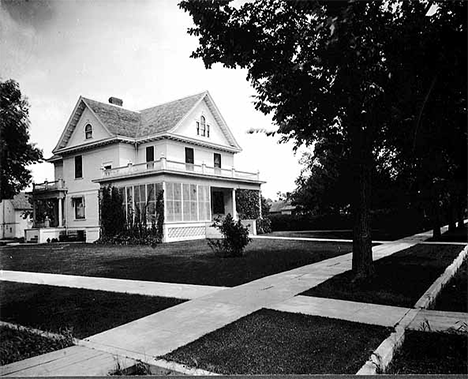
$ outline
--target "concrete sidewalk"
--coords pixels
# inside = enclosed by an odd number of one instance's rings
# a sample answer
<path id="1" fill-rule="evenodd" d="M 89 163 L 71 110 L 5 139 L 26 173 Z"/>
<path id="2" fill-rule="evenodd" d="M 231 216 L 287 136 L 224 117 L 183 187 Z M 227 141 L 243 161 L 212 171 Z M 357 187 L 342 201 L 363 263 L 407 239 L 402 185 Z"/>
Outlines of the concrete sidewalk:
<path id="1" fill-rule="evenodd" d="M 326 280 L 351 268 L 352 253 L 344 255 L 263 278 L 232 288 L 218 290 L 184 303 L 143 318 L 90 337 L 85 340 L 86 346 L 98 351 L 156 364 L 154 357 L 166 354 L 234 321 L 264 307 L 276 309 L 283 307 L 297 307 L 297 302 L 306 302 L 302 297 L 294 298 L 300 293 L 321 283 Z M 352 315 L 361 313 L 362 317 L 367 313 L 369 318 L 376 317 L 386 325 L 394 325 L 408 310 L 404 308 L 390 307 L 385 309 L 389 312 L 377 312 L 375 307 L 367 304 L 359 307 L 363 309 L 350 308 L 350 302 L 334 303 L 339 305 L 332 312 Z M 428 232 L 406 238 L 373 248 L 374 260 L 380 259 L 412 246 L 430 237 Z M 86 361 L 71 363 L 74 375 L 89 375 L 94 369 Z M 15 375 L 23 376 L 23 372 L 34 375 L 34 370 L 30 371 L 17 371 Z M 66 355 L 60 365 L 68 365 Z M 328 308 L 330 313 L 333 306 L 329 301 Z M 54 371 L 47 375 L 57 375 Z M 311 302 L 318 301 L 311 298 Z M 319 306 L 316 312 L 320 312 Z"/>
<path id="2" fill-rule="evenodd" d="M 0 270 L 0 280 L 25 283 L 38 284 L 95 290 L 153 296 L 169 297 L 189 300 L 208 295 L 221 289 L 225 289 L 228 287 L 221 287 L 172 283 L 131 280 L 67 275 L 29 272 Z"/>

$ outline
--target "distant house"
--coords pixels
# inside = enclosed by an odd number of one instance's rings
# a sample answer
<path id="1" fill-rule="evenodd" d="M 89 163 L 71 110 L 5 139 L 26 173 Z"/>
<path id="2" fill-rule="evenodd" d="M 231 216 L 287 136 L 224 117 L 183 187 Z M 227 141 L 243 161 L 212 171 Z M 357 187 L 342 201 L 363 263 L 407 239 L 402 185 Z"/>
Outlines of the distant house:
<path id="1" fill-rule="evenodd" d="M 259 173 L 239 171 L 234 164 L 234 157 L 241 149 L 214 102 L 208 91 L 139 111 L 124 109 L 122 100 L 112 97 L 105 103 L 86 98 L 80 97 L 49 160 L 55 166 L 55 178 L 53 182 L 35 184 L 33 190 L 35 227 L 27 231 L 27 240 L 42 242 L 66 234 L 77 233 L 88 242 L 98 239 L 100 234 L 99 193 L 102 187 L 111 185 L 120 189 L 123 196 L 127 220 L 149 223 L 156 218 L 155 195 L 163 189 L 164 215 L 164 242 L 203 238 L 208 235 L 214 216 L 230 214 L 236 217 L 236 190 L 241 189 L 260 191 L 262 182 L 259 178 Z M 39 211 L 41 205 L 47 212 Z"/>
<path id="2" fill-rule="evenodd" d="M 295 214 L 296 210 L 296 206 L 293 206 L 290 201 L 283 201 L 279 200 L 281 201 L 276 201 L 272 202 L 269 212 L 269 214 L 273 214 L 271 215 L 277 214 L 290 215 Z"/>
<path id="3" fill-rule="evenodd" d="M 23 214 L 27 211 L 32 210 L 32 206 L 29 200 L 29 196 L 25 193 L 22 192 L 14 196 L 13 199 L 5 199 L 0 202 L 0 239 L 20 238 L 24 236 L 24 231 L 32 226 L 32 221 L 31 217 L 23 218 Z"/>

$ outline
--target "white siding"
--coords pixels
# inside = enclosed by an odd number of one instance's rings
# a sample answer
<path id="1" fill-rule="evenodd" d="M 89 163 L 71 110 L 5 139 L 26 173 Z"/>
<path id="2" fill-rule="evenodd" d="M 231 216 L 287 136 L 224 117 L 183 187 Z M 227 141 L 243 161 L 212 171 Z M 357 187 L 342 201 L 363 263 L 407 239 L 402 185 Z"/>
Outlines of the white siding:
<path id="1" fill-rule="evenodd" d="M 71 147 L 87 143 L 93 142 L 110 137 L 109 133 L 103 128 L 101 124 L 98 120 L 91 112 L 88 108 L 86 108 L 80 118 L 68 142 L 66 147 Z M 85 126 L 91 123 L 93 132 L 91 139 L 85 139 Z"/>
<path id="2" fill-rule="evenodd" d="M 215 120 L 211 112 L 207 106 L 205 101 L 202 101 L 183 121 L 181 124 L 173 133 L 207 142 L 210 142 L 225 146 L 230 146 L 227 140 L 219 126 Z M 203 136 L 197 135 L 196 122 L 200 121 L 202 114 L 205 118 L 207 125 L 210 125 L 210 137 Z"/>

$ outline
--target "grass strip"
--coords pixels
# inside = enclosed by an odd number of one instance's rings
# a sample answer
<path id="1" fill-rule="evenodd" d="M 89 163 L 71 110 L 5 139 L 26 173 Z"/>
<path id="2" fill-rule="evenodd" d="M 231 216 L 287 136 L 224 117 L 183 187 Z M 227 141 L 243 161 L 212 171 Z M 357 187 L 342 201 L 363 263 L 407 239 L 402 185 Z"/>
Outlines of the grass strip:
<path id="1" fill-rule="evenodd" d="M 460 312 L 468 312 L 468 260 L 466 258 L 454 276 L 442 290 L 436 300 L 434 307 L 436 310 Z"/>
<path id="2" fill-rule="evenodd" d="M 468 335 L 463 335 L 440 333 L 434 333 L 418 331 L 407 331 L 404 343 L 400 350 L 398 350 L 388 368 L 386 374 L 468 374 L 468 363 L 467 359 L 468 353 Z"/>
<path id="3" fill-rule="evenodd" d="M 238 258 L 217 258 L 204 240 L 190 241 L 162 244 L 154 248 L 143 246 L 106 246 L 90 244 L 51 244 L 35 246 L 15 246 L 0 249 L 0 269 L 13 270 L 126 279 L 220 286 L 237 286 L 257 279 L 347 253 L 352 250 L 352 243 L 264 240 L 255 240 L 246 248 L 247 256 Z"/>
<path id="4" fill-rule="evenodd" d="M 50 352 L 72 346 L 73 343 L 71 338 L 62 338 L 64 339 L 47 337 L 22 329 L 4 326 L 0 326 L 0 364 L 1 366 Z"/>
<path id="5" fill-rule="evenodd" d="M 60 334 L 65 331 L 70 332 L 75 338 L 82 339 L 101 332 L 160 311 L 183 302 L 184 300 L 100 291 L 30 284 L 7 282 L 1 281 L 0 286 L 0 320 Z"/>
<path id="6" fill-rule="evenodd" d="M 260 374 L 265 375 L 282 374 L 355 374 L 375 349 L 390 333 L 390 328 L 361 324 L 340 320 L 262 309 L 205 336 L 162 357 L 164 359 L 222 374 Z"/>
<path id="7" fill-rule="evenodd" d="M 374 262 L 375 275 L 366 282 L 352 283 L 353 275 L 351 271 L 347 271 L 328 280 L 315 287 L 306 291 L 301 295 L 331 298 L 336 299 L 404 307 L 412 307 L 436 279 L 442 274 L 445 269 L 457 256 L 462 249 L 462 246 L 444 245 L 417 245 Z"/>
<path id="8" fill-rule="evenodd" d="M 443 233 L 440 237 L 436 238 L 432 238 L 428 239 L 428 241 L 449 242 L 468 242 L 468 224 L 466 224 L 462 227 L 457 227 L 456 229 Z"/>

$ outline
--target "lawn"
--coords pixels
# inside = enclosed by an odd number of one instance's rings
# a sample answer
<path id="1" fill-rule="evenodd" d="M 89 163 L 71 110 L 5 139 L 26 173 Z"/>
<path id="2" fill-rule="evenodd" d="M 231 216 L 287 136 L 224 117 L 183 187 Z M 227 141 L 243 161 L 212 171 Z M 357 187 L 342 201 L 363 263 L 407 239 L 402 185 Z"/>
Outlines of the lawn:
<path id="1" fill-rule="evenodd" d="M 183 300 L 168 298 L 155 297 L 70 288 L 0 281 L 0 320 L 41 330 L 60 334 L 64 331 L 71 331 L 73 337 L 81 339 L 146 316 L 183 302 Z"/>
<path id="2" fill-rule="evenodd" d="M 387 374 L 467 374 L 468 360 L 468 335 L 462 335 L 424 332 L 418 331 L 407 331 L 404 343 L 400 350 L 397 351 L 386 373 Z"/>
<path id="3" fill-rule="evenodd" d="M 321 230 L 299 231 L 276 231 L 265 235 L 268 236 L 287 237 L 304 238 L 331 239 L 342 239 L 353 240 L 353 231 L 350 229 L 344 229 L 342 230 Z M 411 232 L 405 231 L 393 231 L 377 229 L 372 230 L 372 239 L 375 241 L 392 241 L 401 238 L 406 237 L 407 235 L 416 233 L 419 231 L 413 230 Z"/>
<path id="4" fill-rule="evenodd" d="M 0 339 L 1 343 L 0 348 L 0 366 L 47 353 L 53 351 L 65 348 L 73 345 L 72 341 L 68 338 L 61 339 L 45 337 L 32 332 L 4 326 L 0 326 Z"/>
<path id="5" fill-rule="evenodd" d="M 459 227 L 451 231 L 448 231 L 444 233 L 438 238 L 430 238 L 428 241 L 454 242 L 468 242 L 468 224 L 466 224 L 462 227 Z"/>
<path id="6" fill-rule="evenodd" d="M 0 248 L 0 269 L 115 278 L 219 286 L 236 286 L 257 279 L 350 252 L 352 248 L 352 243 L 267 240 L 255 240 L 246 248 L 247 256 L 239 258 L 217 258 L 204 240 L 160 244 L 155 248 L 143 246 L 107 246 L 91 244 L 53 244 L 30 246 L 16 246 Z"/>
<path id="7" fill-rule="evenodd" d="M 445 311 L 464 312 L 468 312 L 468 259 L 465 259 L 457 272 L 442 290 L 438 297 L 433 309 Z"/>
<path id="8" fill-rule="evenodd" d="M 348 271 L 336 276 L 301 294 L 303 295 L 370 303 L 390 305 L 404 307 L 412 307 L 430 286 L 442 273 L 449 264 L 455 259 L 462 249 L 462 246 L 444 245 L 417 245 L 374 262 L 375 274 L 372 279 L 364 283 L 351 283 L 352 272 Z"/>
<path id="9" fill-rule="evenodd" d="M 222 374 L 260 374 L 264 375 L 283 374 L 355 374 L 370 356 L 372 352 L 390 334 L 390 329 L 378 326 L 361 324 L 326 318 L 263 309 L 236 321 L 166 355 L 161 358 Z"/>

